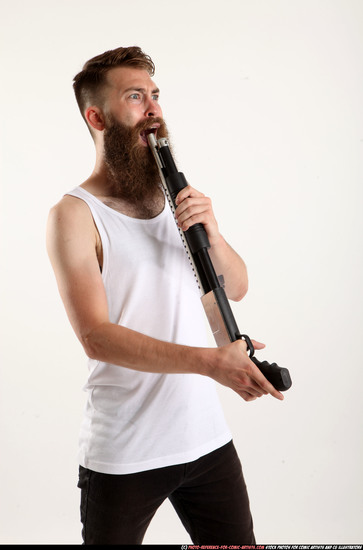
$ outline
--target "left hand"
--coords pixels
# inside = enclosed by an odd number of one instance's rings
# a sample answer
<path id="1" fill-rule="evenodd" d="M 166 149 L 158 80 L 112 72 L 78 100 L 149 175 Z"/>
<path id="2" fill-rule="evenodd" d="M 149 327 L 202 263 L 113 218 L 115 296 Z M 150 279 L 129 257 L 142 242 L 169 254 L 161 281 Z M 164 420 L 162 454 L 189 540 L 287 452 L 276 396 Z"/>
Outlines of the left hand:
<path id="1" fill-rule="evenodd" d="M 211 246 L 219 240 L 220 236 L 217 221 L 216 221 L 212 207 L 211 199 L 189 185 L 180 191 L 176 198 L 177 207 L 175 212 L 175 216 L 179 227 L 184 231 L 188 230 L 193 225 L 197 223 L 202 223 L 204 226 L 208 236 Z"/>

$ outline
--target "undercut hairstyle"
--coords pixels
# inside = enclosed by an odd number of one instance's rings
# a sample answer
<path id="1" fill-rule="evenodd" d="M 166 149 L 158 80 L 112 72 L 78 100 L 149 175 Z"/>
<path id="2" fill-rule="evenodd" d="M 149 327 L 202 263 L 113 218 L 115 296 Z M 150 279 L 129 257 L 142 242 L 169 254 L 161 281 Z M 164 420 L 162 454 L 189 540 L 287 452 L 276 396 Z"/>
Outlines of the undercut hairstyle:
<path id="1" fill-rule="evenodd" d="M 96 105 L 102 107 L 104 98 L 103 95 L 106 83 L 106 76 L 109 71 L 116 67 L 124 66 L 146 70 L 152 77 L 155 72 L 155 67 L 151 58 L 142 51 L 140 47 L 133 46 L 131 47 L 120 47 L 116 49 L 107 51 L 99 55 L 94 57 L 85 63 L 82 70 L 74 77 L 73 86 L 77 102 L 81 113 L 86 122 L 84 111 L 91 105 Z"/>

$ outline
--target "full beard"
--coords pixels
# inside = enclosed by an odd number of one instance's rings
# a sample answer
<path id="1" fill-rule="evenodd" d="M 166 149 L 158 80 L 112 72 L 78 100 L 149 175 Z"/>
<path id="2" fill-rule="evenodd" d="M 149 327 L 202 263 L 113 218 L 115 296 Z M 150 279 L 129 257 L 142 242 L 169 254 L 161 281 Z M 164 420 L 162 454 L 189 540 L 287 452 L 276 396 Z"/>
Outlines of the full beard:
<path id="1" fill-rule="evenodd" d="M 157 137 L 168 137 L 168 131 L 162 118 L 150 118 L 142 121 L 133 127 L 126 126 L 116 121 L 113 117 L 109 115 L 106 122 L 106 128 L 104 134 L 104 150 L 106 167 L 108 172 L 108 179 L 111 185 L 111 192 L 113 197 L 122 199 L 133 205 L 145 206 L 149 203 L 155 202 L 156 198 L 160 196 L 160 177 L 158 168 L 150 148 L 140 143 L 140 134 L 157 123 L 161 125 L 157 130 Z"/>

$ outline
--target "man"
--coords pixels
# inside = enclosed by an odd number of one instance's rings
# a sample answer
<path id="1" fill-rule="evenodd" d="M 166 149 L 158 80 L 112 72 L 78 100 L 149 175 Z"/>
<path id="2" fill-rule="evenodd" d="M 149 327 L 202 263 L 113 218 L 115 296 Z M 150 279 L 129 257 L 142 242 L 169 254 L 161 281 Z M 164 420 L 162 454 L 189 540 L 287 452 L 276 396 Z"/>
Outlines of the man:
<path id="1" fill-rule="evenodd" d="M 237 456 L 217 398 L 214 380 L 229 387 L 247 401 L 269 394 L 280 400 L 284 398 L 263 376 L 247 355 L 243 340 L 220 348 L 207 348 L 199 292 L 169 208 L 165 204 L 157 169 L 147 142 L 147 131 L 154 131 L 158 137 L 168 135 L 159 102 L 159 90 L 151 78 L 154 73 L 153 61 L 136 46 L 106 52 L 88 61 L 73 81 L 77 101 L 95 143 L 96 161 L 94 171 L 84 183 L 65 196 L 50 212 L 48 228 L 48 250 L 69 319 L 89 358 L 88 399 L 80 436 L 80 473 L 82 533 L 85 544 L 140 544 L 155 512 L 165 499 L 169 498 L 194 542 L 198 544 L 253 544 L 254 536 L 248 498 L 239 460 Z M 244 262 L 223 239 L 214 216 L 210 199 L 189 186 L 178 193 L 176 215 L 178 226 L 185 230 L 195 223 L 203 223 L 211 243 L 210 255 L 217 273 L 224 276 L 226 293 L 230 299 L 240 300 L 247 291 L 247 275 Z M 264 345 L 254 342 L 258 350 Z"/>

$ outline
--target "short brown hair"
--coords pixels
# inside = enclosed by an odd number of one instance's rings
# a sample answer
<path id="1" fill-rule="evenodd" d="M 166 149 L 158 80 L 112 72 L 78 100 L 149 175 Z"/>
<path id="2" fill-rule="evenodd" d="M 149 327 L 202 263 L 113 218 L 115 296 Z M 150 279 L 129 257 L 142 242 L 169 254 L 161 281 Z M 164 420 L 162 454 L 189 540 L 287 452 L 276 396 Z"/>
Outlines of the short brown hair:
<path id="1" fill-rule="evenodd" d="M 73 82 L 73 86 L 77 102 L 83 118 L 85 118 L 84 112 L 88 105 L 99 104 L 102 100 L 102 91 L 106 82 L 106 75 L 111 69 L 121 66 L 126 66 L 138 68 L 146 70 L 150 76 L 154 76 L 155 67 L 151 58 L 142 51 L 140 47 L 133 46 L 131 47 L 120 47 L 116 49 L 107 51 L 91 59 L 84 64 L 82 71 L 75 76 Z"/>

